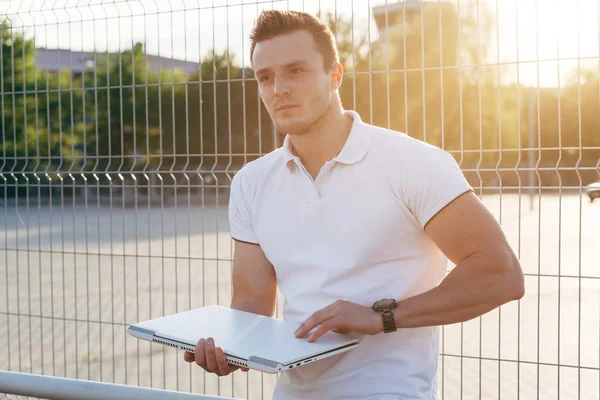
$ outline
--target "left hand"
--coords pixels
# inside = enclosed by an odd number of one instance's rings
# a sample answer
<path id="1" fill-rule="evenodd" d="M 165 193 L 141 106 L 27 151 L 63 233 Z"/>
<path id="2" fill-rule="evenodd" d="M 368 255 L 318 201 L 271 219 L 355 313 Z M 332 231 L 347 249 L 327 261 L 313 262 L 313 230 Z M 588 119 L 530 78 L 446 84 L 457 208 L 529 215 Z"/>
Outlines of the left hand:
<path id="1" fill-rule="evenodd" d="M 374 335 L 383 331 L 383 322 L 381 314 L 368 307 L 342 300 L 337 301 L 322 309 L 312 314 L 307 320 L 303 322 L 295 332 L 295 336 L 299 338 L 303 337 L 314 328 L 318 326 L 317 330 L 311 334 L 308 341 L 313 342 L 330 330 L 334 332 L 343 334 L 353 332 L 364 334 Z"/>

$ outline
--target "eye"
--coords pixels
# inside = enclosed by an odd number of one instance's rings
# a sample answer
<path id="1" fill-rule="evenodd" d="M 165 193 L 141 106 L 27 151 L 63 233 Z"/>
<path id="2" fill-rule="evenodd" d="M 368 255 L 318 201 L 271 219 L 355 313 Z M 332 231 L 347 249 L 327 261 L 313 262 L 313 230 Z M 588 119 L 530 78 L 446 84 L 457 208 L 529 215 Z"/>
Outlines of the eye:
<path id="1" fill-rule="evenodd" d="M 259 77 L 259 82 L 262 83 L 268 83 L 270 81 L 271 77 L 272 76 L 267 75 L 263 75 Z"/>
<path id="2" fill-rule="evenodd" d="M 294 68 L 293 70 L 292 68 L 292 72 L 294 75 L 298 75 L 304 71 L 300 68 Z"/>

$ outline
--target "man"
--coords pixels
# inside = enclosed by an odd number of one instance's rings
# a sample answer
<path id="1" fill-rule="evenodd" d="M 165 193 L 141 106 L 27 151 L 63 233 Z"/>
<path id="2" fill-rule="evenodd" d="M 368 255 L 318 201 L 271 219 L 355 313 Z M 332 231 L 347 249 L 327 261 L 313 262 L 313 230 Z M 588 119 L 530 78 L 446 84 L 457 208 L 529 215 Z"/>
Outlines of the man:
<path id="1" fill-rule="evenodd" d="M 403 134 L 362 123 L 357 113 L 343 110 L 338 93 L 343 74 L 332 32 L 309 14 L 289 11 L 263 11 L 252 32 L 251 58 L 262 99 L 279 132 L 287 134 L 282 148 L 248 164 L 233 178 L 230 205 L 230 227 L 235 243 L 232 308 L 269 316 L 273 315 L 278 285 L 285 298 L 284 318 L 300 325 L 295 335 L 313 341 L 329 330 L 362 337 L 356 349 L 280 374 L 273 398 L 342 399 L 437 399 L 438 326 L 470 320 L 525 294 L 521 267 L 494 218 L 473 193 L 454 159 L 446 152 Z M 184 359 L 222 377 L 237 369 L 226 362 L 222 349 L 210 338 L 199 341 L 195 353 L 186 353 Z M 445 277 L 448 258 L 457 266 Z"/>

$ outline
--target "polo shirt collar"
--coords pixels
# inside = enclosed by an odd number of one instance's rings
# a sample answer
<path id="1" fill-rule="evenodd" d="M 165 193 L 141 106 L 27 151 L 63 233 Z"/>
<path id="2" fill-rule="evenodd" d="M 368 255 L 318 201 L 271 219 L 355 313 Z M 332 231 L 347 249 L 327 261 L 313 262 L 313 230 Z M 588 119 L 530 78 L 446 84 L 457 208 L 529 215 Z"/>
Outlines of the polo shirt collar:
<path id="1" fill-rule="evenodd" d="M 351 116 L 353 120 L 353 122 L 350 133 L 341 151 L 333 160 L 337 162 L 350 165 L 359 162 L 367 154 L 371 139 L 370 131 L 366 129 L 365 125 L 361 120 L 359 114 L 352 110 L 346 110 L 344 114 Z M 283 153 L 286 164 L 298 157 L 293 153 L 292 144 L 288 134 L 286 136 L 283 143 Z"/>

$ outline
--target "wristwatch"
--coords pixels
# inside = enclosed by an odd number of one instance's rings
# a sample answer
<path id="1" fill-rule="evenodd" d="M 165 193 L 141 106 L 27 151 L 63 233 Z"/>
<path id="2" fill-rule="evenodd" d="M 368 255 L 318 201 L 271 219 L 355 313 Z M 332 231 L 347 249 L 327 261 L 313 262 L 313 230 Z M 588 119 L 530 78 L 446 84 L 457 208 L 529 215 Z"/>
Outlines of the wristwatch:
<path id="1" fill-rule="evenodd" d="M 384 329 L 384 333 L 388 333 L 393 332 L 397 330 L 395 322 L 393 310 L 397 308 L 397 302 L 393 299 L 389 299 L 385 298 L 374 303 L 372 307 L 373 310 L 382 314 Z"/>

